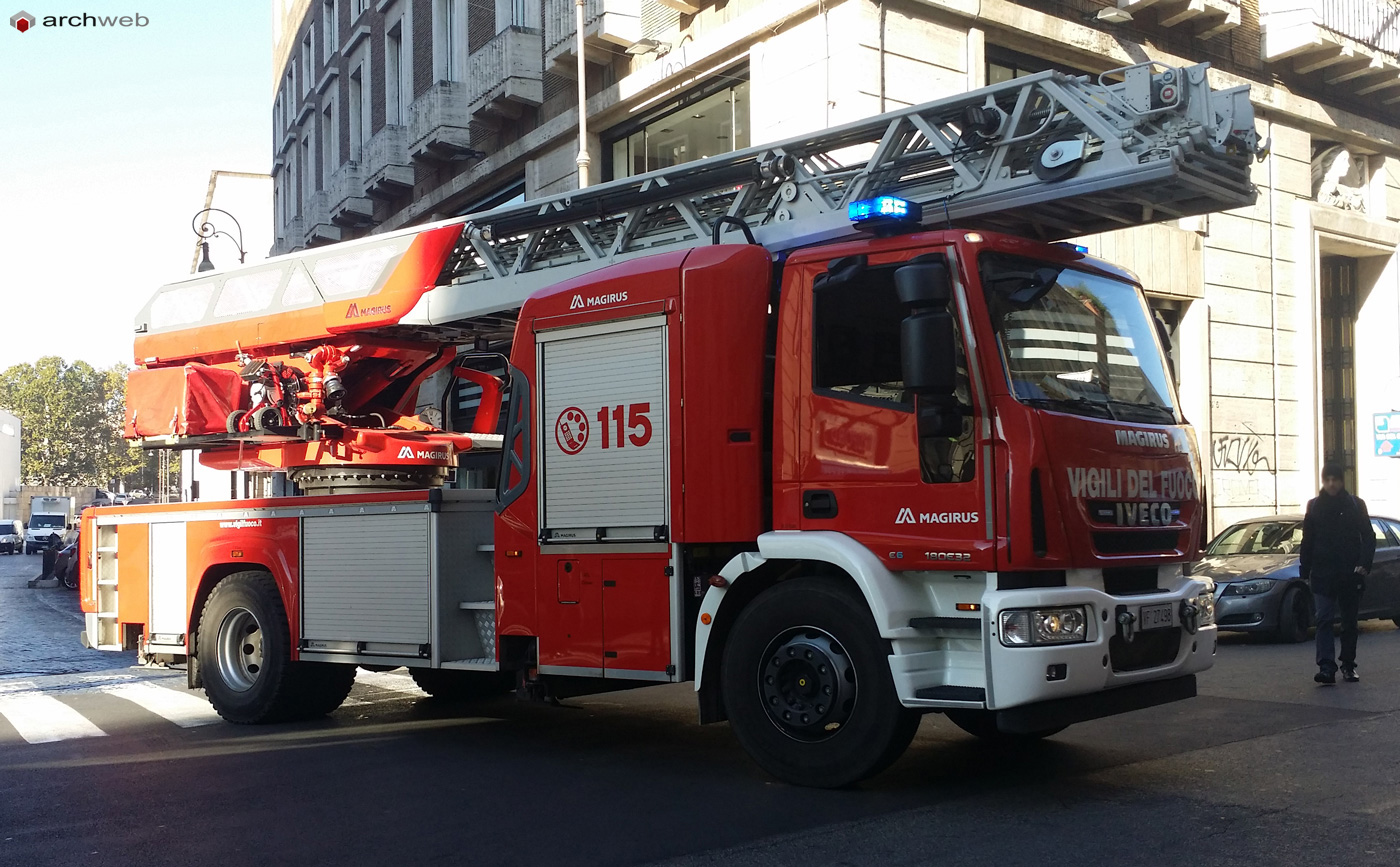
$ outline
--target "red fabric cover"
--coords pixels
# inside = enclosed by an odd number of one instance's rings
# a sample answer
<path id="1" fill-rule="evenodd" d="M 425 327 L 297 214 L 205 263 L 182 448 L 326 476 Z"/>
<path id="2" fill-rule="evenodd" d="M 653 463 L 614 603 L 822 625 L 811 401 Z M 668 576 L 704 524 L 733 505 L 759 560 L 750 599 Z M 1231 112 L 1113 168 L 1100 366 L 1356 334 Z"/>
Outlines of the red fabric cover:
<path id="1" fill-rule="evenodd" d="M 213 434 L 226 432 L 227 418 L 234 409 L 242 407 L 244 386 L 236 371 L 192 363 L 178 368 L 137 369 L 130 372 L 127 378 L 125 436 L 131 438 L 150 436 Z"/>

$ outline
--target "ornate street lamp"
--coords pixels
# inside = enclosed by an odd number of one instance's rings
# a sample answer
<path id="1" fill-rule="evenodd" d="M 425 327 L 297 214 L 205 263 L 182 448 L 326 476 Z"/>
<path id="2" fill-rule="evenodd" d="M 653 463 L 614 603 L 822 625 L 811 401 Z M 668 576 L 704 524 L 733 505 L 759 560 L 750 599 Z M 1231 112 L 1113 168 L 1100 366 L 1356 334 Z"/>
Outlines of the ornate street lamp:
<path id="1" fill-rule="evenodd" d="M 196 272 L 204 272 L 216 269 L 209 257 L 209 239 L 222 235 L 234 243 L 239 253 L 240 264 L 244 264 L 246 253 L 243 244 L 241 225 L 233 215 L 223 209 L 215 208 L 205 208 L 195 214 L 191 223 L 192 230 L 202 239 L 201 244 L 202 257 Z M 222 229 L 217 229 L 209 220 L 214 211 L 223 215 L 233 222 L 237 233 L 237 238 Z"/>

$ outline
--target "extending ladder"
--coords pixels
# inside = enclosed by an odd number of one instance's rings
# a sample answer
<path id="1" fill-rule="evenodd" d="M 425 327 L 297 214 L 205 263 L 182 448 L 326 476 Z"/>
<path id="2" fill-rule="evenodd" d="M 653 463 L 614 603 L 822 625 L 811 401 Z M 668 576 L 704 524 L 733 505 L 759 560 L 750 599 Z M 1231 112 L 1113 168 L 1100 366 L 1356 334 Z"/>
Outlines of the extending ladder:
<path id="1" fill-rule="evenodd" d="M 894 195 L 921 204 L 924 224 L 1001 231 L 1044 240 L 1055 240 L 1253 204 L 1256 192 L 1249 178 L 1250 165 L 1260 153 L 1247 86 L 1212 91 L 1206 64 L 1176 68 L 1147 62 L 1091 77 L 1048 71 L 802 136 L 541 199 L 284 256 L 244 268 L 198 276 L 163 287 L 138 315 L 137 332 L 152 333 L 273 317 L 335 299 L 372 298 L 414 236 L 429 230 L 461 225 L 461 236 L 436 284 L 391 323 L 366 323 L 365 332 L 416 339 L 462 340 L 472 335 L 508 335 L 513 314 L 534 291 L 606 265 L 657 252 L 749 238 L 775 252 L 849 236 L 848 204 L 877 195 Z M 305 339 L 324 339 L 320 330 Z"/>

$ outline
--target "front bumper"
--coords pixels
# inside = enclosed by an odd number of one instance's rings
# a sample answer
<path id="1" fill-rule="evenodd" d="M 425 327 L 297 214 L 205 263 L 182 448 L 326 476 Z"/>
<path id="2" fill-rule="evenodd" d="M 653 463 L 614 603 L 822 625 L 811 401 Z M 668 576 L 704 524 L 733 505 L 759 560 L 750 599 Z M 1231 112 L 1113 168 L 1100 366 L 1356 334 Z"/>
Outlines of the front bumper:
<path id="1" fill-rule="evenodd" d="M 891 669 L 903 705 L 920 708 L 962 708 L 1000 710 L 1104 694 L 1137 685 L 1176 680 L 1210 668 L 1217 646 L 1216 626 L 1201 626 L 1193 633 L 1181 618 L 1182 602 L 1193 601 L 1209 586 L 1197 580 L 1179 579 L 1171 591 L 1129 596 L 1113 596 L 1095 588 L 1078 586 L 1005 591 L 988 590 L 983 594 L 980 632 L 965 632 L 961 639 L 950 638 L 942 648 L 915 641 L 894 641 L 896 653 L 890 657 Z M 999 614 L 1002 610 L 1082 605 L 1089 609 L 1087 641 L 1074 644 L 1008 647 L 1001 643 L 998 633 Z M 1144 606 L 1170 604 L 1175 615 L 1172 627 L 1133 633 L 1131 642 L 1118 635 L 1115 618 L 1123 606 L 1136 614 Z M 1120 712 L 1110 709 L 1096 715 Z"/>
<path id="2" fill-rule="evenodd" d="M 1277 630 L 1282 595 L 1287 581 L 1276 581 L 1271 589 L 1265 592 L 1248 596 L 1223 595 L 1228 584 L 1217 585 L 1216 608 L 1217 627 L 1224 631 L 1269 632 Z"/>

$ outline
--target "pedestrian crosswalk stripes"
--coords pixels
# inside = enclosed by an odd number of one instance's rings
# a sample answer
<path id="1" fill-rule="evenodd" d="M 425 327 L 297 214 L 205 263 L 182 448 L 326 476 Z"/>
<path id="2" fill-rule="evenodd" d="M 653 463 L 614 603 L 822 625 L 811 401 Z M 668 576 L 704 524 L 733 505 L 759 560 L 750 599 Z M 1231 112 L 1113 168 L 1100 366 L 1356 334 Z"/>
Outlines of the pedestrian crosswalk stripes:
<path id="1" fill-rule="evenodd" d="M 6 718 L 24 740 L 32 744 L 53 742 L 78 738 L 101 737 L 105 735 L 103 731 L 76 710 L 59 700 L 36 690 L 25 690 L 0 694 L 0 715 Z"/>
<path id="2" fill-rule="evenodd" d="M 175 691 L 149 682 L 134 682 L 101 687 L 102 692 L 130 701 L 181 727 L 188 728 L 220 722 L 221 719 L 202 694 Z"/>
<path id="3" fill-rule="evenodd" d="M 375 672 L 364 669 L 359 669 L 356 675 L 357 684 L 367 685 L 410 696 L 420 698 L 424 697 L 425 693 L 417 686 L 410 675 L 398 673 Z"/>
<path id="4" fill-rule="evenodd" d="M 131 669 L 127 671 L 21 679 L 0 679 L 0 747 L 21 741 L 36 744 L 107 736 L 102 725 L 112 728 L 106 717 L 120 718 L 130 713 L 121 709 L 136 706 L 165 722 L 187 730 L 223 722 L 201 691 L 187 691 L 183 672 Z M 425 696 L 407 673 L 357 671 L 357 684 L 343 707 L 358 707 Z M 8 731 L 11 727 L 18 736 L 18 740 Z"/>

